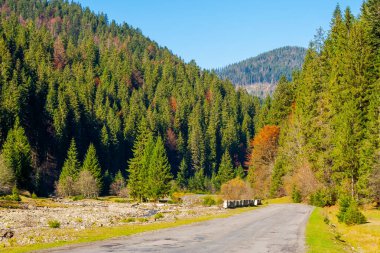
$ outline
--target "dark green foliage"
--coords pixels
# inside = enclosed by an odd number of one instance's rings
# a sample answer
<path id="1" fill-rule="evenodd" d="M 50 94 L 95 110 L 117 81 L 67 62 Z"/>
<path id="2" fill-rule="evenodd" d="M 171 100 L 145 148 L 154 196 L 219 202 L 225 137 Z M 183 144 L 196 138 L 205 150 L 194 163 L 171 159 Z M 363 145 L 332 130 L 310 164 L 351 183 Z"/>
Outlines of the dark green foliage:
<path id="1" fill-rule="evenodd" d="M 210 196 L 207 196 L 203 198 L 203 200 L 202 204 L 205 206 L 209 206 L 216 205 L 216 202 L 214 198 Z"/>
<path id="2" fill-rule="evenodd" d="M 78 154 L 76 144 L 74 139 L 72 139 L 70 146 L 67 153 L 67 157 L 64 163 L 60 176 L 59 181 L 64 180 L 68 177 L 70 177 L 74 180 L 76 179 L 80 171 L 80 163 L 78 159 Z"/>
<path id="3" fill-rule="evenodd" d="M 322 207 L 334 205 L 336 200 L 335 192 L 331 191 L 333 190 L 325 189 L 321 189 L 310 195 L 310 204 L 315 206 Z"/>
<path id="4" fill-rule="evenodd" d="M 154 148 L 154 142 L 152 134 L 146 125 L 146 121 L 142 121 L 142 124 L 139 126 L 138 135 L 134 144 L 133 153 L 133 158 L 129 161 L 128 174 L 129 172 L 128 186 L 130 193 L 132 197 L 141 201 L 148 198 L 148 193 L 146 181 L 148 177 L 149 168 L 151 155 Z"/>
<path id="5" fill-rule="evenodd" d="M 300 203 L 302 200 L 302 196 L 300 190 L 295 186 L 293 186 L 292 191 L 291 197 L 294 203 Z"/>
<path id="6" fill-rule="evenodd" d="M 181 162 L 179 170 L 177 174 L 177 176 L 176 180 L 178 184 L 182 189 L 186 188 L 187 184 L 187 180 L 189 172 L 188 171 L 188 167 L 186 162 L 184 158 Z"/>
<path id="7" fill-rule="evenodd" d="M 49 220 L 48 223 L 49 227 L 52 228 L 60 228 L 61 224 L 59 221 L 55 220 Z"/>
<path id="8" fill-rule="evenodd" d="M 12 169 L 16 182 L 16 184 L 20 187 L 26 188 L 31 187 L 30 183 L 31 165 L 31 148 L 30 146 L 24 130 L 19 124 L 18 119 L 13 128 L 8 133 L 7 138 L 3 146 L 2 154 L 4 161 L 4 166 Z"/>
<path id="9" fill-rule="evenodd" d="M 285 174 L 285 165 L 283 159 L 279 158 L 277 158 L 275 163 L 271 177 L 270 194 L 271 197 L 278 197 L 282 195 L 283 193 L 281 190 L 283 183 L 283 177 Z"/>
<path id="10" fill-rule="evenodd" d="M 245 173 L 243 168 L 241 165 L 237 167 L 235 171 L 235 177 L 238 177 L 242 179 L 245 177 Z"/>
<path id="11" fill-rule="evenodd" d="M 235 176 L 234 169 L 231 160 L 231 158 L 228 151 L 227 151 L 223 154 L 222 158 L 221 163 L 219 166 L 218 175 L 217 173 L 216 179 L 217 183 L 216 185 L 217 189 L 220 189 L 221 185 L 234 178 Z"/>
<path id="12" fill-rule="evenodd" d="M 365 217 L 360 211 L 357 203 L 353 198 L 349 197 L 342 197 L 340 201 L 340 209 L 338 215 L 337 215 L 339 222 L 343 222 L 348 225 L 361 224 L 362 224 L 366 222 L 366 218 Z"/>
<path id="13" fill-rule="evenodd" d="M 56 188 L 57 194 L 63 196 L 73 196 L 75 193 L 75 185 L 74 185 L 79 175 L 80 171 L 80 163 L 78 160 L 78 154 L 75 141 L 73 138 L 67 153 L 67 157 L 63 165 L 63 167 Z"/>
<path id="14" fill-rule="evenodd" d="M 14 173 L 12 169 L 6 165 L 2 154 L 0 154 L 0 194 L 8 194 L 12 191 L 11 190 L 15 184 L 15 178 Z"/>
<path id="15" fill-rule="evenodd" d="M 100 190 L 102 189 L 103 181 L 102 175 L 101 168 L 99 164 L 95 148 L 93 144 L 90 144 L 90 145 L 87 151 L 84 161 L 83 160 L 82 170 L 86 170 L 90 172 L 95 179 L 97 183 L 97 185 Z"/>
<path id="16" fill-rule="evenodd" d="M 71 139 L 76 139 L 77 161 L 83 161 L 89 144 L 93 143 L 96 148 L 99 164 L 103 171 L 113 175 L 121 168 L 127 168 L 132 157 L 136 157 L 133 150 L 140 125 L 145 124 L 154 137 L 162 137 L 173 175 L 177 175 L 183 158 L 187 162 L 188 170 L 186 180 L 202 169 L 204 177 L 210 177 L 220 162 L 223 150 L 229 150 L 231 157 L 237 157 L 238 163 L 243 164 L 248 141 L 254 134 L 252 122 L 255 114 L 252 98 L 244 91 L 236 91 L 230 82 L 220 80 L 214 73 L 202 70 L 193 62 L 187 64 L 168 50 L 142 35 L 141 31 L 124 23 L 119 25 L 112 21 L 108 21 L 104 14 L 96 15 L 88 9 L 82 9 L 78 4 L 61 0 L 54 1 L 26 0 L 5 0 L 0 2 L 0 8 L 8 10 L 1 13 L 0 28 L 0 148 L 3 149 L 5 139 L 19 117 L 19 124 L 24 129 L 33 155 L 28 164 L 37 167 L 24 171 L 31 175 L 21 175 L 21 184 L 33 182 L 37 178 L 34 190 L 40 194 L 50 194 L 63 166 Z M 104 179 L 103 194 L 111 184 Z"/>
<path id="17" fill-rule="evenodd" d="M 18 189 L 16 185 L 15 186 L 14 185 L 12 189 L 12 193 L 11 195 L 7 195 L 3 197 L 2 198 L 2 199 L 12 201 L 21 201 L 20 195 L 18 194 L 20 194 Z"/>
<path id="18" fill-rule="evenodd" d="M 150 158 L 150 162 L 148 170 L 148 177 L 145 183 L 148 184 L 148 193 L 150 198 L 157 200 L 162 197 L 168 194 L 170 189 L 170 185 L 169 183 L 172 178 L 170 171 L 170 167 L 164 146 L 161 137 L 158 137 Z"/>
<path id="19" fill-rule="evenodd" d="M 216 73 L 222 78 L 231 80 L 233 84 L 238 85 L 267 84 L 275 84 L 280 80 L 281 76 L 285 76 L 287 79 L 291 79 L 293 71 L 301 69 L 306 52 L 306 48 L 288 46 L 273 50 L 234 64 L 229 65 L 223 68 L 216 70 Z M 263 96 L 264 90 L 254 90 L 254 94 L 261 96 Z M 270 92 L 273 92 L 275 85 L 272 85 Z"/>

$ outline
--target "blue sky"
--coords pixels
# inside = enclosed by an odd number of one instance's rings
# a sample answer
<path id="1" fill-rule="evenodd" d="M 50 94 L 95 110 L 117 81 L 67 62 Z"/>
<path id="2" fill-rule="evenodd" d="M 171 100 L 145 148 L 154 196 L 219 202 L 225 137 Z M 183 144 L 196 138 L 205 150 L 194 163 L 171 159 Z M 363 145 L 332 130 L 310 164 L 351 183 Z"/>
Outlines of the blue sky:
<path id="1" fill-rule="evenodd" d="M 258 54 L 281 46 L 292 45 L 307 47 L 315 32 L 318 27 L 328 30 L 333 11 L 338 1 L 342 9 L 349 5 L 354 15 L 358 15 L 362 1 L 357 0 L 225 0 L 114 0 L 75 0 L 83 6 L 87 6 L 96 13 L 105 12 L 110 20 L 114 19 L 119 23 L 125 22 L 141 29 L 144 35 L 154 40 L 159 44 L 168 48 L 187 62 L 193 59 L 203 68 L 213 68 L 220 67 L 254 56 Z"/>

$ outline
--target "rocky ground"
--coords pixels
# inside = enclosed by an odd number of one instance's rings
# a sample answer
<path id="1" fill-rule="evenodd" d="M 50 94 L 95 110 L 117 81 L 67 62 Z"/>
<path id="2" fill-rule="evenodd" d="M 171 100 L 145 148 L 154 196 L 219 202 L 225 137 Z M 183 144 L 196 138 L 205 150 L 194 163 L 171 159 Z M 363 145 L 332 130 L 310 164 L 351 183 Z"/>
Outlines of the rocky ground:
<path id="1" fill-rule="evenodd" d="M 187 218 L 199 216 L 227 212 L 219 206 L 206 207 L 202 206 L 200 197 L 195 195 L 185 196 L 181 204 L 153 203 L 117 203 L 121 200 L 83 200 L 75 201 L 67 199 L 45 199 L 43 202 L 31 199 L 22 203 L 15 208 L 4 207 L 0 208 L 0 246 L 5 247 L 15 245 L 21 245 L 32 244 L 42 242 L 53 242 L 59 240 L 71 240 L 70 236 L 66 233 L 61 233 L 58 231 L 68 228 L 79 230 L 95 227 L 107 227 L 124 225 L 128 223 L 136 224 L 141 223 L 149 223 L 175 220 L 179 218 Z M 59 223 L 59 229 L 50 227 L 52 222 Z M 158 216 L 157 213 L 163 214 Z"/>

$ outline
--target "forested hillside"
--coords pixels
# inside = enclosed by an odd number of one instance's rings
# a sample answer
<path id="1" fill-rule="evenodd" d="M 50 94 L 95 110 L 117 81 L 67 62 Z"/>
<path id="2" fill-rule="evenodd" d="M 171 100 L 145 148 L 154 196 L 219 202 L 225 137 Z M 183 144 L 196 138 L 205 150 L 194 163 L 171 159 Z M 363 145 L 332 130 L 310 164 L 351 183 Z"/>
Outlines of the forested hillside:
<path id="1" fill-rule="evenodd" d="M 275 49 L 237 63 L 232 64 L 222 68 L 214 70 L 220 78 L 230 80 L 234 85 L 243 86 L 255 95 L 264 96 L 273 92 L 277 83 L 283 75 L 290 80 L 292 76 L 293 71 L 301 69 L 306 52 L 306 48 L 287 46 L 281 48 Z"/>
<path id="2" fill-rule="evenodd" d="M 233 172 L 244 163 L 248 144 L 254 133 L 253 121 L 258 101 L 241 90 L 236 91 L 230 81 L 222 81 L 214 74 L 202 70 L 193 62 L 186 64 L 167 49 L 144 37 L 140 31 L 125 24 L 120 25 L 108 20 L 106 15 L 96 15 L 87 8 L 83 9 L 80 5 L 61 0 L 0 0 L 0 41 L 0 157 L 1 191 L 8 192 L 14 186 L 42 195 L 53 193 L 57 182 L 57 190 L 66 195 L 74 195 L 72 186 L 79 178 L 83 179 L 78 186 L 83 195 L 107 194 L 112 181 L 112 189 L 123 187 L 126 178 L 134 197 L 155 199 L 167 192 L 170 179 L 175 178 L 180 186 L 196 190 L 210 190 L 231 178 L 218 177 L 222 156 L 232 167 L 227 169 Z M 159 181 L 164 185 L 154 185 Z M 95 187 L 92 191 L 87 185 Z"/>
<path id="3" fill-rule="evenodd" d="M 361 15 L 356 19 L 347 8 L 343 13 L 338 6 L 334 13 L 331 23 L 331 29 L 325 35 L 319 34 L 308 49 L 302 70 L 293 76 L 293 81 L 281 80 L 272 98 L 266 98 L 256 124 L 258 131 L 253 141 L 253 150 L 250 161 L 249 178 L 260 197 L 291 195 L 295 201 L 304 200 L 318 206 L 332 205 L 339 199 L 349 196 L 363 204 L 371 200 L 380 203 L 380 151 L 379 147 L 380 141 L 380 19 L 380 1 L 370 0 L 364 3 Z M 341 201 L 341 208 L 347 208 L 346 203 Z"/>

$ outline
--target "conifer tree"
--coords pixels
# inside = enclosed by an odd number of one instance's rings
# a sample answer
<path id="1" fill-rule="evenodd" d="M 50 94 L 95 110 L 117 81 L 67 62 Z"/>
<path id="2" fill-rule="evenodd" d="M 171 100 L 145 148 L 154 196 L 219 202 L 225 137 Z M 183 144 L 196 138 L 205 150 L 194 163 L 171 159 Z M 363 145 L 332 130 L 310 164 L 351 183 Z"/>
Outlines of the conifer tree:
<path id="1" fill-rule="evenodd" d="M 5 166 L 12 169 L 15 177 L 17 186 L 20 188 L 22 188 L 30 186 L 29 181 L 29 177 L 31 173 L 31 148 L 30 146 L 24 130 L 20 125 L 18 118 L 17 118 L 14 125 L 13 129 L 9 131 L 5 142 L 3 146 L 2 154 L 4 159 Z"/>
<path id="2" fill-rule="evenodd" d="M 62 196 L 72 196 L 76 194 L 75 185 L 74 185 L 79 175 L 80 169 L 80 163 L 78 159 L 78 154 L 75 141 L 74 138 L 71 141 L 70 146 L 68 150 L 66 159 L 63 165 L 62 169 L 57 186 L 56 187 L 57 193 Z"/>
<path id="3" fill-rule="evenodd" d="M 148 197 L 147 192 L 147 185 L 146 181 L 148 177 L 149 161 L 150 161 L 151 153 L 154 147 L 154 143 L 152 134 L 148 127 L 145 118 L 140 123 L 138 130 L 138 135 L 135 142 L 133 148 L 133 158 L 129 162 L 129 166 L 128 171 L 129 175 L 128 180 L 128 186 L 132 197 L 141 201 Z"/>
<path id="4" fill-rule="evenodd" d="M 82 169 L 82 170 L 86 170 L 90 172 L 95 179 L 97 183 L 98 188 L 101 190 L 103 185 L 103 181 L 101 169 L 96 153 L 96 150 L 93 144 L 91 142 L 88 149 L 83 162 Z"/>
<path id="5" fill-rule="evenodd" d="M 219 167 L 217 178 L 218 184 L 219 184 L 218 187 L 219 189 L 221 185 L 230 180 L 234 178 L 234 170 L 228 150 L 226 150 L 223 155 Z"/>
<path id="6" fill-rule="evenodd" d="M 158 137 L 149 162 L 149 172 L 147 181 L 149 192 L 150 197 L 155 200 L 168 194 L 170 189 L 170 185 L 169 183 L 172 178 L 170 171 L 170 166 L 168 160 L 163 142 L 161 138 L 162 137 Z"/>
<path id="7" fill-rule="evenodd" d="M 180 162 L 180 167 L 177 175 L 177 179 L 176 180 L 178 184 L 182 189 L 186 188 L 187 184 L 188 174 L 188 166 L 186 161 L 184 160 L 186 159 L 182 159 L 181 164 Z"/>

